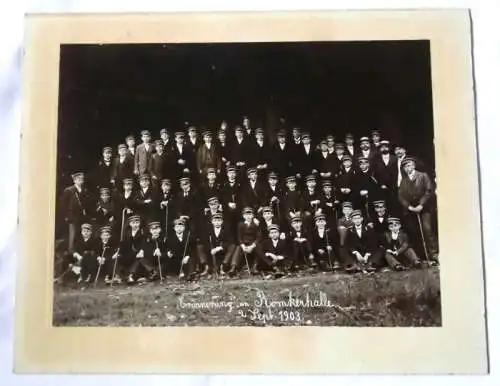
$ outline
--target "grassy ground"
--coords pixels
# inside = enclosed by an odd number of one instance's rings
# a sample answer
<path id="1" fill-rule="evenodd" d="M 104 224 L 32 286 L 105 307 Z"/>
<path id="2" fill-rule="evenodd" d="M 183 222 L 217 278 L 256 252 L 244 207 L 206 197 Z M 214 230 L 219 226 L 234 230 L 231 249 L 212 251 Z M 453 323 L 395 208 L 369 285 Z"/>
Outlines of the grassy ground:
<path id="1" fill-rule="evenodd" d="M 441 326 L 439 272 L 437 268 L 432 269 L 378 273 L 373 275 L 321 274 L 317 274 L 271 280 L 244 278 L 237 280 L 205 280 L 193 283 L 188 283 L 171 280 L 166 283 L 148 283 L 135 287 L 117 286 L 111 288 L 103 286 L 73 287 L 54 285 L 54 325 L 103 326 L 107 325 L 122 326 L 261 326 L 268 325 L 281 326 L 304 325 L 327 326 Z"/>

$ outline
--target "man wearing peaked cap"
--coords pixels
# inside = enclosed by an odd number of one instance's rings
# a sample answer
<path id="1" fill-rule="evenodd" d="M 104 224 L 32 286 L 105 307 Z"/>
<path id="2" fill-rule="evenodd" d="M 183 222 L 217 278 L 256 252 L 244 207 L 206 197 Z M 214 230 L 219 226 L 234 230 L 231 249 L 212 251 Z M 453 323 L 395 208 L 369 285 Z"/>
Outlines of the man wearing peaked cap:
<path id="1" fill-rule="evenodd" d="M 345 137 L 346 153 L 347 154 L 349 154 L 354 157 L 357 153 L 357 150 L 354 145 L 354 137 L 351 133 L 347 133 Z"/>
<path id="2" fill-rule="evenodd" d="M 159 189 L 160 181 L 170 173 L 170 169 L 168 166 L 169 160 L 164 148 L 163 140 L 155 140 L 155 147 L 156 151 L 152 155 L 150 161 L 149 169 L 151 176 L 153 187 L 157 192 Z"/>
<path id="3" fill-rule="evenodd" d="M 100 188 L 99 193 L 99 197 L 95 211 L 95 215 L 97 223 L 101 226 L 106 225 L 113 225 L 115 222 L 115 216 L 116 214 L 115 205 L 111 197 L 111 193 L 109 188 Z"/>
<path id="4" fill-rule="evenodd" d="M 203 197 L 199 197 L 193 187 L 189 177 L 183 177 L 179 179 L 180 191 L 176 194 L 173 205 L 174 211 L 173 215 L 177 217 L 189 219 L 187 224 L 190 231 L 195 235 L 197 231 L 196 227 L 200 215 L 204 206 Z"/>
<path id="5" fill-rule="evenodd" d="M 343 258 L 348 262 L 349 270 L 352 270 L 352 266 L 357 266 L 361 271 L 370 273 L 382 267 L 383 261 L 383 250 L 380 248 L 377 236 L 372 228 L 364 225 L 363 213 L 359 210 L 354 210 L 351 215 L 353 226 L 348 230 L 345 243 L 348 253 Z"/>
<path id="6" fill-rule="evenodd" d="M 112 148 L 108 146 L 105 146 L 102 151 L 102 157 L 99 161 L 96 168 L 91 174 L 90 179 L 92 183 L 96 188 L 97 190 L 102 187 L 111 187 L 112 174 L 113 170 L 112 154 Z"/>
<path id="7" fill-rule="evenodd" d="M 203 142 L 196 150 L 197 169 L 200 175 L 205 175 L 208 168 L 214 168 L 219 175 L 222 167 L 222 160 L 219 151 L 218 147 L 213 143 L 211 131 L 205 130 L 202 136 Z"/>
<path id="8" fill-rule="evenodd" d="M 118 154 L 112 163 L 111 182 L 115 187 L 121 187 L 123 182 L 123 178 L 129 178 L 133 177 L 134 173 L 134 157 L 129 153 L 125 144 L 119 144 L 118 147 Z"/>
<path id="9" fill-rule="evenodd" d="M 355 197 L 354 191 L 356 182 L 356 175 L 357 171 L 353 168 L 352 158 L 349 154 L 345 154 L 342 159 L 342 167 L 338 173 L 336 181 L 336 185 L 337 199 L 341 202 L 346 201 L 350 201 L 352 202 Z"/>
<path id="10" fill-rule="evenodd" d="M 135 151 L 134 162 L 134 173 L 137 175 L 141 175 L 147 172 L 149 172 L 150 160 L 154 150 L 153 144 L 152 146 L 151 141 L 151 133 L 147 130 L 141 130 L 141 136 L 142 144 L 138 145 Z"/>
<path id="11" fill-rule="evenodd" d="M 416 235 L 415 239 L 424 237 L 428 255 L 430 259 L 437 263 L 438 259 L 438 246 L 436 237 L 434 231 L 432 217 L 434 214 L 434 206 L 432 198 L 435 196 L 434 186 L 428 175 L 415 169 L 415 160 L 410 157 L 406 157 L 402 162 L 402 167 L 406 175 L 402 180 L 398 192 L 399 200 L 403 208 L 405 219 L 405 224 L 408 224 L 409 230 L 412 234 Z"/>
<path id="12" fill-rule="evenodd" d="M 294 161 L 296 160 L 296 164 L 298 173 L 301 177 L 311 173 L 318 173 L 317 157 L 316 153 L 311 143 L 311 139 L 309 133 L 302 133 L 302 144 L 298 152 L 297 157 Z"/>
<path id="13" fill-rule="evenodd" d="M 172 168 L 172 172 L 171 176 L 177 178 L 187 174 L 193 175 L 196 171 L 196 155 L 192 147 L 186 144 L 184 138 L 184 133 L 178 130 L 175 134 L 175 143 L 172 147 L 172 151 L 169 164 L 170 163 Z"/>
<path id="14" fill-rule="evenodd" d="M 242 201 L 243 205 L 251 207 L 256 210 L 260 207 L 265 204 L 265 189 L 262 183 L 258 179 L 257 169 L 252 167 L 247 170 L 248 181 L 244 184 L 243 183 L 241 189 L 241 193 Z"/>
<path id="15" fill-rule="evenodd" d="M 335 143 L 335 139 L 333 135 L 327 135 L 326 139 L 325 137 L 328 152 L 329 154 L 333 154 L 334 153 Z"/>
<path id="16" fill-rule="evenodd" d="M 249 166 L 255 166 L 257 169 L 258 177 L 261 182 L 264 182 L 266 174 L 270 166 L 271 161 L 271 149 L 265 140 L 264 135 L 264 130 L 261 128 L 257 128 L 255 131 L 255 140 L 251 142 L 253 142 L 250 153 Z"/>
<path id="17" fill-rule="evenodd" d="M 336 169 L 335 155 L 329 152 L 329 149 L 327 145 L 327 141 L 324 140 L 320 142 L 320 147 L 319 151 L 317 155 L 317 161 L 318 169 L 320 176 L 324 179 L 328 179 L 334 177 Z"/>
<path id="18" fill-rule="evenodd" d="M 272 145 L 270 153 L 270 169 L 278 173 L 279 176 L 282 177 L 291 174 L 293 148 L 291 148 L 287 141 L 286 131 L 282 129 L 278 131 L 277 137 L 277 141 Z"/>
<path id="19" fill-rule="evenodd" d="M 156 206 L 155 205 L 155 195 L 153 189 L 151 185 L 151 176 L 147 173 L 142 173 L 139 178 L 139 189 L 135 192 L 134 201 L 134 205 L 138 214 L 140 214 L 148 222 L 154 215 Z"/>
<path id="20" fill-rule="evenodd" d="M 325 214 L 319 214 L 314 217 L 314 229 L 312 232 L 312 237 L 311 244 L 313 253 L 315 256 L 315 261 L 321 270 L 326 272 L 340 268 L 340 264 L 336 252 L 333 247 L 336 241 L 333 237 L 333 234 L 327 226 L 327 220 Z"/>
<path id="21" fill-rule="evenodd" d="M 271 273 L 276 278 L 282 277 L 284 275 L 284 271 L 291 262 L 288 256 L 287 242 L 280 236 L 280 229 L 278 224 L 271 224 L 267 227 L 266 234 L 267 235 L 262 244 L 262 261 L 261 268 L 265 271 Z"/>
<path id="22" fill-rule="evenodd" d="M 198 132 L 195 126 L 191 125 L 190 125 L 187 130 L 188 137 L 187 141 L 187 145 L 191 150 L 195 155 L 197 151 L 201 144 L 201 142 L 198 136 Z"/>
<path id="23" fill-rule="evenodd" d="M 63 192 L 60 203 L 60 207 L 64 217 L 65 221 L 68 225 L 68 249 L 71 254 L 74 245 L 75 239 L 82 223 L 88 220 L 94 208 L 94 203 L 89 192 L 84 184 L 85 180 L 85 176 L 83 172 L 77 171 L 72 174 L 73 185 L 66 187 Z"/>
<path id="24" fill-rule="evenodd" d="M 67 264 L 72 264 L 81 267 L 81 274 L 80 276 L 84 281 L 89 282 L 92 274 L 95 274 L 95 266 L 97 245 L 95 238 L 92 237 L 92 225 L 87 222 L 83 222 L 80 227 L 80 235 L 76 237 L 73 245 L 70 251 L 70 258 Z"/>
<path id="25" fill-rule="evenodd" d="M 377 156 L 378 152 L 377 152 L 376 148 L 372 147 L 371 140 L 367 137 L 364 137 L 360 138 L 360 149 L 359 156 L 362 156 L 368 159 L 370 163 L 371 163 L 373 159 Z"/>
<path id="26" fill-rule="evenodd" d="M 382 236 L 382 240 L 381 244 L 385 251 L 385 258 L 389 266 L 390 267 L 395 270 L 400 271 L 404 270 L 407 266 L 412 266 L 416 268 L 421 268 L 421 263 L 415 251 L 411 248 L 407 234 L 401 230 L 401 222 L 399 218 L 392 217 L 388 219 L 388 229 Z"/>
<path id="27" fill-rule="evenodd" d="M 372 168 L 375 178 L 379 183 L 381 190 L 381 196 L 387 203 L 392 212 L 399 206 L 397 200 L 398 163 L 396 156 L 390 153 L 390 143 L 386 140 L 381 140 L 379 147 L 379 154 L 373 159 Z"/>
<path id="28" fill-rule="evenodd" d="M 249 166 L 247 161 L 251 158 L 250 155 L 251 139 L 246 138 L 242 128 L 236 125 L 235 130 L 235 135 L 234 140 L 231 145 L 230 158 L 234 164 L 237 168 L 239 181 L 242 182 L 244 181 L 244 173 L 245 167 Z"/>
<path id="29" fill-rule="evenodd" d="M 380 145 L 381 141 L 381 135 L 379 130 L 372 130 L 371 135 L 371 139 L 373 144 L 377 149 Z"/>
<path id="30" fill-rule="evenodd" d="M 264 196 L 262 203 L 269 206 L 275 210 L 278 220 L 283 220 L 282 213 L 284 218 L 284 209 L 282 205 L 283 197 L 283 192 L 281 188 L 278 183 L 278 175 L 274 172 L 269 172 L 267 180 L 267 184 L 264 189 Z"/>

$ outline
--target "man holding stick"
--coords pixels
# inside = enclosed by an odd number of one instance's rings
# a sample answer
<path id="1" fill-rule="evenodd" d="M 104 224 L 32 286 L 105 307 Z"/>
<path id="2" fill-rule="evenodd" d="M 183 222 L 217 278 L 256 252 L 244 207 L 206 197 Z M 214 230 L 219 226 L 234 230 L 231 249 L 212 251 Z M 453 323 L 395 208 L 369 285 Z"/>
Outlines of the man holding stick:
<path id="1" fill-rule="evenodd" d="M 438 263 L 438 247 L 432 224 L 432 219 L 433 207 L 431 204 L 431 198 L 434 194 L 434 187 L 428 175 L 415 169 L 415 159 L 408 157 L 402 161 L 402 167 L 406 175 L 402 179 L 398 194 L 399 200 L 403 208 L 407 226 L 413 230 L 413 234 L 420 234 L 426 258 L 434 263 Z M 417 225 L 418 231 L 414 232 Z"/>

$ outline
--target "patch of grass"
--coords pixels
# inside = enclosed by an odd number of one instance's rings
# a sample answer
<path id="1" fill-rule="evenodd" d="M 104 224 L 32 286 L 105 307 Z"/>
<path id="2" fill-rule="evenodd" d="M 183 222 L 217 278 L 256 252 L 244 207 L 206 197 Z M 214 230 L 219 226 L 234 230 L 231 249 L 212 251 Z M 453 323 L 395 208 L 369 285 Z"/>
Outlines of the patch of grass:
<path id="1" fill-rule="evenodd" d="M 441 306 L 438 268 L 433 269 L 380 273 L 374 275 L 320 274 L 267 281 L 255 278 L 222 281 L 206 280 L 195 283 L 186 283 L 173 280 L 163 284 L 153 283 L 132 287 L 119 286 L 112 288 L 101 286 L 88 288 L 55 286 L 53 325 L 95 326 L 178 326 L 191 325 L 220 326 L 310 325 L 321 326 L 441 326 Z M 291 297 L 296 300 L 328 301 L 328 306 L 314 307 L 300 307 L 293 303 L 286 303 Z"/>

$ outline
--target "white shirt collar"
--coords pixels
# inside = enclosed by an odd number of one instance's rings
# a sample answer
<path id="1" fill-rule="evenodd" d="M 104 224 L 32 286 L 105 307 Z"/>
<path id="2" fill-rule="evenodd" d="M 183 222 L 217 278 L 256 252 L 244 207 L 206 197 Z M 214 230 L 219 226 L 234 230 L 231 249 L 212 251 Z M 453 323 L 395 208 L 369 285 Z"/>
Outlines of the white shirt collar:
<path id="1" fill-rule="evenodd" d="M 285 144 L 287 143 L 279 143 L 279 145 L 282 151 L 285 147 L 287 145 Z"/>
<path id="2" fill-rule="evenodd" d="M 261 147 L 263 147 L 264 143 L 264 141 L 261 141 L 257 140 L 257 144 Z"/>

